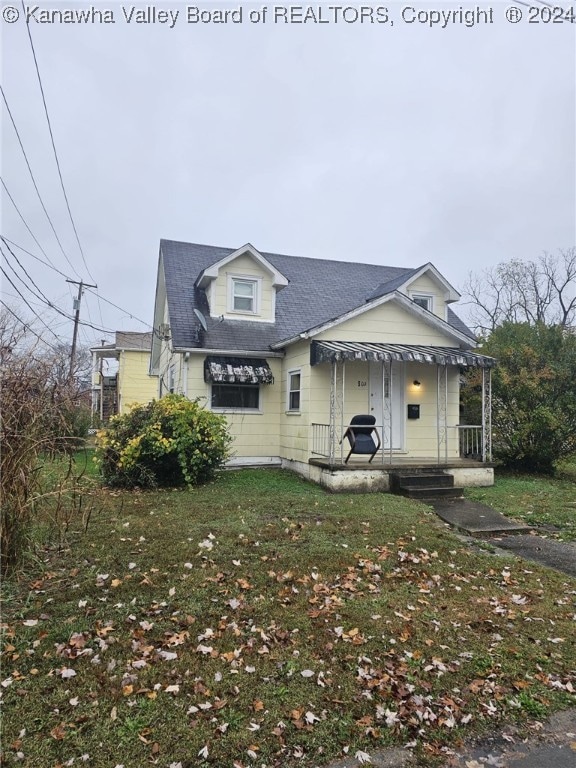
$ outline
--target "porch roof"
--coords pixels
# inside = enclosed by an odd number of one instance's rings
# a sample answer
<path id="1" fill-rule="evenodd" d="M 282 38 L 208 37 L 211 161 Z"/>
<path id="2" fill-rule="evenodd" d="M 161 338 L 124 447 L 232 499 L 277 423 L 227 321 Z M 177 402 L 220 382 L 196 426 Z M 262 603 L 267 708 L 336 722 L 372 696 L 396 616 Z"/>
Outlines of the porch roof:
<path id="1" fill-rule="evenodd" d="M 326 362 L 361 361 L 404 361 L 446 366 L 449 365 L 466 367 L 491 368 L 495 366 L 496 362 L 494 358 L 457 348 L 416 345 L 390 344 L 363 342 L 329 341 L 311 341 L 311 366 Z"/>

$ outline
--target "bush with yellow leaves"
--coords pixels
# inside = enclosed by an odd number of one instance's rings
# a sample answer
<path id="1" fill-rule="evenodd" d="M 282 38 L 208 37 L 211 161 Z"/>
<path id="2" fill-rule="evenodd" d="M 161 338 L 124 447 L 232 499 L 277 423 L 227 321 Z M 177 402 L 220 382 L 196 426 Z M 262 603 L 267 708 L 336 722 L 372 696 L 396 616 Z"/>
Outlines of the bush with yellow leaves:
<path id="1" fill-rule="evenodd" d="M 181 395 L 171 394 L 147 404 L 135 406 L 130 412 L 113 417 L 106 428 L 97 433 L 97 459 L 105 482 L 111 486 L 129 488 L 135 487 L 150 488 L 185 485 L 193 486 L 209 481 L 226 460 L 231 440 L 225 417 L 203 408 L 197 400 L 190 400 Z"/>

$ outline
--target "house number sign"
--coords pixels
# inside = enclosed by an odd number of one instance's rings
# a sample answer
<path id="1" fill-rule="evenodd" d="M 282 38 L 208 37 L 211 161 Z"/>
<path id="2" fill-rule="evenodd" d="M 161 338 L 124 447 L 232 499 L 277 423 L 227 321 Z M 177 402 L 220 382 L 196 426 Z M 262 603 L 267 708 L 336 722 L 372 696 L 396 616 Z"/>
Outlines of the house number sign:
<path id="1" fill-rule="evenodd" d="M 367 385 L 367 381 L 365 380 L 358 380 L 357 382 L 357 386 L 360 388 L 366 387 Z"/>

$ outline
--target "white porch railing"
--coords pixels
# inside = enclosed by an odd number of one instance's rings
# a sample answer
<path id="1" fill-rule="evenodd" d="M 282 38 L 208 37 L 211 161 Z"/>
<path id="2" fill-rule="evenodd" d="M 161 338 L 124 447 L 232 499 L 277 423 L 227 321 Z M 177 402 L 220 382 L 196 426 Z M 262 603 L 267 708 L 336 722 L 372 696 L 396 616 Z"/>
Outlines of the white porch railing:
<path id="1" fill-rule="evenodd" d="M 490 460 L 484 454 L 483 429 L 481 425 L 458 425 L 454 428 L 458 430 L 459 452 L 460 457 L 481 461 Z M 330 424 L 312 423 L 312 455 L 330 458 L 331 454 L 330 435 Z M 334 455 L 340 457 L 343 451 L 339 442 L 334 448 Z M 388 454 L 386 447 L 381 457 L 383 462 Z"/>
<path id="2" fill-rule="evenodd" d="M 459 449 L 460 457 L 478 460 L 484 460 L 484 452 L 483 429 L 481 425 L 458 425 L 457 427 L 459 438 Z"/>
<path id="3" fill-rule="evenodd" d="M 312 447 L 311 454 L 338 461 L 343 461 L 349 450 L 349 447 L 339 432 L 335 437 L 334 446 L 331 446 L 331 432 L 329 424 L 317 423 L 312 423 Z M 376 455 L 380 456 L 379 462 L 392 461 L 392 452 L 386 447 L 381 446 Z M 375 424 L 370 426 L 377 430 L 382 438 L 383 430 L 383 424 Z M 343 432 L 350 426 L 361 427 L 358 424 L 354 425 L 345 423 L 343 426 Z"/>
<path id="4" fill-rule="evenodd" d="M 311 454 L 326 457 L 330 456 L 330 424 L 312 423 L 312 447 Z"/>

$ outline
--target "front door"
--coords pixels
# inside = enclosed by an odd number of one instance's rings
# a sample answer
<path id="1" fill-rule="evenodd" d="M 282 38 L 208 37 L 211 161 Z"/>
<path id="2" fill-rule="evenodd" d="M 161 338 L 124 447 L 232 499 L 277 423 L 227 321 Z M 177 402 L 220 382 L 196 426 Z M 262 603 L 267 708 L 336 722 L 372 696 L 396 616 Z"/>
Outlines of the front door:
<path id="1" fill-rule="evenodd" d="M 403 395 L 404 387 L 404 368 L 402 363 L 392 361 L 391 370 L 391 382 L 388 376 L 387 366 L 381 363 L 370 363 L 370 413 L 375 416 L 384 449 L 389 449 L 390 422 L 391 420 L 392 444 L 392 450 L 399 450 L 403 449 L 404 419 Z"/>

